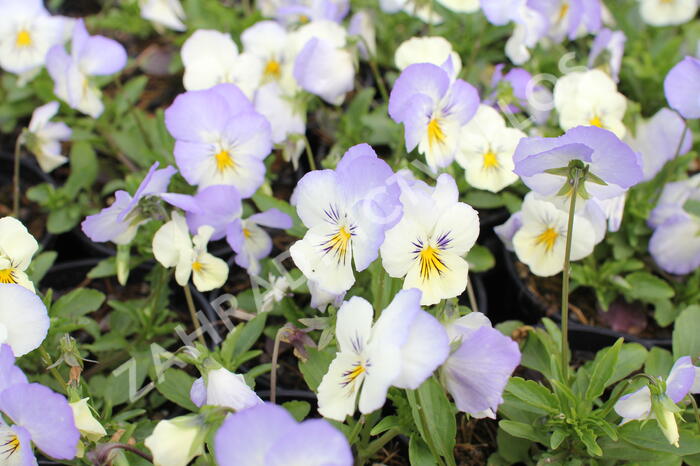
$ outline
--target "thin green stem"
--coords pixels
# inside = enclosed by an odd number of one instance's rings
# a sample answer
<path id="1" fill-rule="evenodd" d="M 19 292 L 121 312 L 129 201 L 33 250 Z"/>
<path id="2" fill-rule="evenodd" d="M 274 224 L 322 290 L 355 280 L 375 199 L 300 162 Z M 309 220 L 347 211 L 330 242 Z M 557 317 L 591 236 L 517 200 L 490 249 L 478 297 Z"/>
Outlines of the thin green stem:
<path id="1" fill-rule="evenodd" d="M 304 141 L 305 149 L 310 168 L 312 171 L 316 170 L 316 166 L 314 156 L 308 139 L 305 134 L 304 137 Z"/>
<path id="2" fill-rule="evenodd" d="M 21 148 L 24 135 L 20 134 L 17 139 L 15 146 L 14 155 L 14 164 L 13 187 L 13 216 L 19 220 L 20 194 L 20 164 Z"/>
<path id="3" fill-rule="evenodd" d="M 183 288 L 185 295 L 189 312 L 199 341 L 202 345 L 206 347 L 206 342 L 204 338 L 200 323 L 196 315 L 196 311 L 189 284 L 186 284 Z"/>
<path id="4" fill-rule="evenodd" d="M 365 416 L 361 415 L 354 425 L 352 430 L 349 436 L 348 437 L 348 441 L 350 445 L 353 445 L 362 428 L 365 424 Z"/>
<path id="5" fill-rule="evenodd" d="M 361 451 L 358 455 L 356 463 L 359 466 L 365 464 L 365 462 L 372 458 L 377 452 L 398 435 L 400 434 L 400 430 L 397 428 L 393 428 L 383 433 L 381 436 L 370 443 L 365 450 Z"/>
<path id="6" fill-rule="evenodd" d="M 472 282 L 468 273 L 467 278 L 467 290 L 468 296 L 470 303 L 471 308 L 473 312 L 479 312 L 479 309 L 474 290 Z"/>
<path id="7" fill-rule="evenodd" d="M 564 262 L 562 286 L 562 305 L 561 312 L 562 316 L 561 327 L 562 340 L 561 355 L 561 371 L 564 384 L 568 379 L 568 311 L 570 271 L 570 259 L 574 222 L 576 200 L 578 196 L 578 191 L 580 176 L 577 169 L 571 181 L 572 185 L 571 198 L 569 210 Z"/>
<path id="8" fill-rule="evenodd" d="M 442 457 L 435 446 L 431 433 L 429 429 L 425 411 L 422 403 L 419 389 L 414 390 L 410 390 L 415 398 L 415 401 L 418 407 L 419 417 L 421 425 L 421 430 L 424 434 L 423 439 L 424 439 L 431 453 L 439 466 L 444 466 L 445 463 L 443 462 Z M 454 463 L 453 459 L 452 463 Z"/>
<path id="9" fill-rule="evenodd" d="M 270 394 L 270 400 L 272 403 L 276 403 L 277 372 L 277 364 L 279 353 L 279 349 L 282 335 L 284 331 L 284 327 L 281 327 L 277 332 L 275 337 L 273 350 L 271 364 Z"/>
<path id="10" fill-rule="evenodd" d="M 39 348 L 40 355 L 43 363 L 47 366 L 48 370 L 64 391 L 65 392 L 67 387 L 67 383 L 56 368 L 57 367 L 52 367 L 54 363 L 51 357 L 42 344 Z"/>
<path id="11" fill-rule="evenodd" d="M 384 80 L 379 70 L 376 59 L 376 56 L 370 54 L 369 61 L 370 68 L 374 76 L 375 81 L 378 87 L 384 103 L 388 104 L 389 100 L 389 96 L 387 90 Z"/>

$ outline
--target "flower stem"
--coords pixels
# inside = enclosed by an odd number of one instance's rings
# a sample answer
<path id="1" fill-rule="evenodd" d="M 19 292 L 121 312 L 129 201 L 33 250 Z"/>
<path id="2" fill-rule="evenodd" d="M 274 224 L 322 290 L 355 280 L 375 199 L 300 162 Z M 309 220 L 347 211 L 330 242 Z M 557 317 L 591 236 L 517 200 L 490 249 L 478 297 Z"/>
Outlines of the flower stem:
<path id="1" fill-rule="evenodd" d="M 467 289 L 468 297 L 470 302 L 471 310 L 474 312 L 479 312 L 479 309 L 474 290 L 472 282 L 468 273 L 467 278 Z"/>
<path id="2" fill-rule="evenodd" d="M 415 399 L 414 401 L 418 408 L 419 416 L 419 420 L 422 428 L 418 430 L 424 432 L 423 440 L 425 441 L 438 466 L 445 466 L 441 456 L 436 448 L 431 435 L 426 417 L 425 411 L 422 404 L 420 393 L 420 389 L 416 389 L 414 390 L 408 390 L 407 393 L 410 398 L 411 394 Z M 452 463 L 454 463 L 453 459 Z"/>
<path id="3" fill-rule="evenodd" d="M 580 174 L 578 170 L 573 170 L 573 175 L 570 181 L 572 185 L 571 199 L 569 209 L 563 273 L 562 288 L 562 298 L 561 315 L 562 313 L 561 328 L 562 339 L 561 342 L 561 373 L 563 378 L 563 382 L 566 383 L 568 379 L 568 353 L 569 349 L 568 338 L 568 310 L 569 292 L 570 270 L 570 258 L 575 211 L 576 198 L 578 197 L 578 190 L 580 178 Z"/>
<path id="4" fill-rule="evenodd" d="M 196 332 L 197 333 L 197 337 L 201 344 L 206 347 L 206 342 L 204 338 L 200 323 L 196 315 L 196 311 L 189 284 L 186 284 L 183 288 L 185 295 L 189 312 Z"/>
<path id="5" fill-rule="evenodd" d="M 310 168 L 312 171 L 316 170 L 316 166 L 314 157 L 308 138 L 304 135 L 304 139 L 305 149 Z"/>
<path id="6" fill-rule="evenodd" d="M 51 357 L 43 345 L 39 346 L 39 350 L 42 361 L 47 367 L 49 371 L 54 378 L 59 384 L 64 391 L 66 392 L 67 384 L 61 375 L 59 371 L 55 368 Z"/>
<path id="7" fill-rule="evenodd" d="M 14 164 L 13 187 L 13 216 L 17 219 L 19 219 L 20 197 L 20 163 L 21 149 L 23 138 L 21 134 L 17 139 L 15 146 L 14 155 Z"/>
<path id="8" fill-rule="evenodd" d="M 370 459 L 382 448 L 390 441 L 400 434 L 400 430 L 397 428 L 393 428 L 381 434 L 381 436 L 370 443 L 365 450 L 360 452 L 357 457 L 356 465 L 363 465 L 366 461 Z"/>
<path id="9" fill-rule="evenodd" d="M 270 394 L 270 400 L 272 403 L 276 403 L 277 374 L 277 365 L 279 354 L 279 348 L 282 335 L 284 331 L 284 327 L 281 327 L 277 332 L 275 337 L 272 357 L 271 364 Z"/>
<path id="10" fill-rule="evenodd" d="M 362 428 L 366 425 L 365 415 L 361 415 L 359 419 L 356 421 L 350 434 L 348 437 L 348 441 L 350 445 L 353 445 Z"/>

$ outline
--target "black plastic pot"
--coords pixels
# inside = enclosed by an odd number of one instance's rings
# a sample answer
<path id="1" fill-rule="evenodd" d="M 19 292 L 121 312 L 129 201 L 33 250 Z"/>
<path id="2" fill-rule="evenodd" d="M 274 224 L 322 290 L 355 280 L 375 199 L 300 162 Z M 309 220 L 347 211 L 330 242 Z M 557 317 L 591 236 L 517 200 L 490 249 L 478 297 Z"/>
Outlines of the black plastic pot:
<path id="1" fill-rule="evenodd" d="M 32 156 L 25 153 L 20 160 L 20 192 L 25 195 L 28 188 L 43 183 L 56 184 L 50 176 L 43 172 L 36 161 Z M 0 152 L 0 186 L 12 186 L 13 182 L 14 164 L 14 155 Z M 53 242 L 55 236 L 46 231 L 41 238 L 36 238 L 40 245 L 42 250 L 48 249 Z M 19 218 L 26 225 L 33 219 L 27 218 Z"/>
<path id="2" fill-rule="evenodd" d="M 656 346 L 671 349 L 672 343 L 671 338 L 650 339 L 615 331 L 611 329 L 584 324 L 576 321 L 574 315 L 570 315 L 569 322 L 569 339 L 572 349 L 585 351 L 596 352 L 606 347 L 613 345 L 618 338 L 622 337 L 627 342 L 639 343 L 647 348 L 651 348 Z M 517 258 L 513 253 L 503 248 L 503 256 L 511 281 L 515 286 L 514 305 L 521 310 L 525 322 L 534 324 L 547 315 L 546 311 L 547 305 L 527 287 L 518 274 L 515 266 Z M 557 313 L 548 317 L 561 323 L 561 314 Z"/>

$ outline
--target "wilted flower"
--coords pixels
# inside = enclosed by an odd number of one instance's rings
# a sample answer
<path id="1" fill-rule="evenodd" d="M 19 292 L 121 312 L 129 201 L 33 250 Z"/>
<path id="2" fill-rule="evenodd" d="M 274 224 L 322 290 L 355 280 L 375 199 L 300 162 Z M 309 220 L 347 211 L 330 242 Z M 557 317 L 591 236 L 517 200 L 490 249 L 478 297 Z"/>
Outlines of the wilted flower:
<path id="1" fill-rule="evenodd" d="M 246 383 L 245 379 L 242 375 L 233 373 L 222 367 L 219 368 L 211 370 L 207 370 L 205 374 L 194 382 L 190 390 L 190 397 L 193 403 L 199 407 L 206 405 L 210 405 L 227 407 L 235 411 L 243 410 L 264 403 Z"/>
<path id="2" fill-rule="evenodd" d="M 219 84 L 207 90 L 189 91 L 178 96 L 173 103 L 165 112 L 165 122 L 168 130 L 176 140 L 174 151 L 175 160 L 182 175 L 189 183 L 203 188 L 212 185 L 222 184 L 235 186 L 242 197 L 250 197 L 263 182 L 265 171 L 264 160 L 272 149 L 270 127 L 266 119 L 254 110 L 252 104 L 243 94 L 239 88 L 232 84 Z"/>
<path id="3" fill-rule="evenodd" d="M 404 216 L 396 226 L 387 232 L 385 240 L 381 247 L 382 265 L 389 275 L 398 278 L 405 277 L 403 289 L 417 288 L 422 291 L 421 305 L 433 305 L 443 299 L 455 297 L 462 293 L 467 286 L 468 264 L 463 257 L 472 248 L 479 234 L 479 221 L 477 212 L 470 206 L 458 201 L 459 195 L 455 180 L 450 176 L 444 173 L 438 179 L 434 189 L 429 188 L 422 183 L 402 191 L 401 200 L 404 210 Z"/>
<path id="4" fill-rule="evenodd" d="M 65 141 L 69 139 L 72 133 L 71 129 L 64 123 L 60 122 L 50 122 L 50 119 L 58 113 L 59 106 L 58 102 L 54 101 L 46 104 L 35 109 L 33 113 L 28 127 L 28 131 L 24 136 L 26 144 L 29 150 L 35 155 L 40 166 L 43 171 L 49 172 L 68 161 L 68 158 L 61 154 L 61 141 Z"/>
<path id="5" fill-rule="evenodd" d="M 0 284 L 18 284 L 31 291 L 34 292 L 34 285 L 29 279 L 24 271 L 29 267 L 32 258 L 39 246 L 35 238 L 30 234 L 25 226 L 18 220 L 12 217 L 4 217 L 0 219 Z"/>
<path id="6" fill-rule="evenodd" d="M 393 120 L 404 125 L 406 150 L 410 152 L 417 146 L 419 153 L 424 154 L 431 169 L 435 171 L 452 163 L 459 148 L 460 130 L 476 113 L 479 103 L 479 97 L 475 88 L 461 79 L 451 81 L 453 63 L 449 59 L 443 67 L 427 63 L 414 64 L 407 67 L 397 79 L 391 92 L 389 103 L 389 114 Z"/>
<path id="7" fill-rule="evenodd" d="M 394 175 L 391 169 L 383 160 L 379 159 L 373 149 L 367 144 L 361 144 L 352 147 L 346 152 L 335 170 L 320 170 L 307 173 L 299 182 L 292 196 L 292 204 L 296 206 L 300 218 L 308 230 L 303 239 L 293 244 L 289 250 L 295 263 L 308 279 L 314 282 L 327 293 L 338 295 L 349 289 L 355 281 L 352 264 L 353 260 L 358 271 L 365 269 L 377 258 L 379 247 L 384 241 L 385 231 L 397 223 L 401 217 L 401 206 L 399 202 L 399 186 L 392 181 Z"/>
<path id="8" fill-rule="evenodd" d="M 186 16 L 179 0 L 139 0 L 141 11 L 141 16 L 146 19 L 155 23 L 177 31 L 186 31 L 186 26 L 182 23 Z"/>
<path id="9" fill-rule="evenodd" d="M 221 287 L 228 277 L 228 267 L 226 262 L 207 252 L 207 245 L 213 232 L 213 228 L 207 225 L 199 227 L 198 233 L 191 239 L 184 217 L 177 212 L 172 212 L 172 220 L 163 225 L 155 234 L 153 238 L 153 253 L 156 260 L 162 265 L 167 268 L 175 267 L 175 276 L 177 283 L 181 286 L 186 287 L 191 275 L 195 286 L 200 291 L 209 291 Z"/>
<path id="10" fill-rule="evenodd" d="M 518 129 L 506 127 L 505 120 L 494 108 L 482 104 L 474 117 L 462 128 L 460 138 L 460 147 L 456 157 L 457 162 L 464 168 L 467 181 L 473 187 L 494 192 L 498 192 L 518 180 L 518 176 L 513 173 L 513 153 L 521 138 L 525 137 L 524 133 Z"/>
<path id="11" fill-rule="evenodd" d="M 690 119 L 700 118 L 700 102 L 697 97 L 700 90 L 700 59 L 691 56 L 687 56 L 670 70 L 664 81 L 664 86 L 665 94 L 671 108 L 677 111 L 684 117 Z"/>
<path id="12" fill-rule="evenodd" d="M 93 241 L 98 242 L 112 241 L 116 244 L 128 244 L 132 241 L 141 225 L 150 219 L 140 207 L 141 201 L 149 196 L 157 196 L 167 191 L 170 180 L 176 171 L 174 167 L 168 167 L 158 170 L 158 162 L 155 162 L 139 186 L 133 197 L 123 190 L 115 191 L 115 200 L 112 205 L 93 215 L 88 216 L 81 224 L 82 231 Z"/>
<path id="13" fill-rule="evenodd" d="M 625 97 L 617 91 L 617 86 L 610 76 L 598 69 L 572 72 L 560 78 L 557 82 L 554 89 L 554 103 L 559 115 L 559 124 L 565 131 L 577 126 L 594 126 L 612 131 L 616 135 L 621 138 L 625 135 L 626 129 L 622 121 L 626 110 L 627 101 Z"/>
<path id="14" fill-rule="evenodd" d="M 454 321 L 447 326 L 447 333 L 452 343 L 459 345 L 455 351 L 451 353 L 441 368 L 441 379 L 454 399 L 458 409 L 477 418 L 487 417 L 494 418 L 498 406 L 503 402 L 502 393 L 511 375 L 520 362 L 521 354 L 517 343 L 492 327 L 488 317 L 478 312 L 473 312 Z"/>
<path id="15" fill-rule="evenodd" d="M 353 462 L 352 452 L 344 434 L 322 419 L 313 419 L 297 423 L 286 409 L 272 404 L 266 403 L 230 415 L 224 422 L 215 435 L 214 441 L 215 459 L 220 466 L 264 466 L 276 464 L 314 466 L 351 466 Z"/>
<path id="16" fill-rule="evenodd" d="M 615 411 L 623 418 L 621 424 L 636 420 L 644 421 L 650 419 L 656 419 L 664 435 L 672 445 L 679 446 L 679 434 L 675 414 L 679 409 L 674 405 L 679 402 L 691 391 L 695 377 L 695 369 L 689 356 L 685 356 L 678 359 L 674 364 L 665 382 L 665 392 L 660 392 L 659 387 L 655 384 L 652 389 L 647 385 L 630 394 L 623 396 L 614 406 Z"/>
<path id="17" fill-rule="evenodd" d="M 54 82 L 54 93 L 71 107 L 94 118 L 100 117 L 104 109 L 99 88 L 89 80 L 91 76 L 111 75 L 118 72 L 126 65 L 127 59 L 126 51 L 122 45 L 111 39 L 99 35 L 89 36 L 84 23 L 81 19 L 76 22 L 73 32 L 70 56 L 66 51 L 63 45 L 54 45 L 48 52 L 46 59 L 46 67 Z"/>
<path id="18" fill-rule="evenodd" d="M 337 314 L 336 335 L 339 350 L 318 388 L 319 412 L 325 417 L 340 421 L 355 412 L 356 401 L 359 396 L 359 412 L 366 414 L 381 408 L 384 404 L 389 386 L 416 390 L 449 355 L 449 344 L 447 334 L 442 326 L 435 318 L 420 308 L 421 292 L 416 289 L 399 291 L 373 326 L 373 310 L 371 304 L 362 298 L 354 297 L 343 303 Z"/>

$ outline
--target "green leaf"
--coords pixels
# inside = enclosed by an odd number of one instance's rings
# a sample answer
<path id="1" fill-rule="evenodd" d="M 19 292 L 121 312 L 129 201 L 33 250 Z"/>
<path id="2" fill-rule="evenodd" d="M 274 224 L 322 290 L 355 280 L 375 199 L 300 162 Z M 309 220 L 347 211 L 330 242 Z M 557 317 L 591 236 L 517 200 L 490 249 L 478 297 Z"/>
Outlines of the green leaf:
<path id="1" fill-rule="evenodd" d="M 29 267 L 26 272 L 30 279 L 35 285 L 41 282 L 43 278 L 54 263 L 58 254 L 54 251 L 46 251 L 34 257 Z"/>
<path id="2" fill-rule="evenodd" d="M 196 412 L 198 408 L 194 404 L 190 398 L 190 390 L 195 380 L 193 377 L 181 370 L 172 368 L 166 370 L 156 382 L 156 389 L 166 398 L 176 404 L 190 411 Z"/>
<path id="3" fill-rule="evenodd" d="M 393 428 L 400 428 L 400 424 L 398 416 L 386 416 L 379 421 L 372 429 L 370 432 L 370 436 L 375 436 L 380 434 Z"/>
<path id="4" fill-rule="evenodd" d="M 700 202 L 699 200 L 689 199 L 683 205 L 683 210 L 692 215 L 698 217 L 700 217 Z"/>
<path id="5" fill-rule="evenodd" d="M 238 358 L 250 349 L 260 337 L 265 327 L 267 313 L 262 313 L 246 323 L 239 332 L 234 344 L 231 356 L 231 360 L 235 362 Z"/>
<path id="6" fill-rule="evenodd" d="M 455 439 L 457 430 L 456 423 L 455 409 L 448 399 L 443 388 L 435 378 L 432 377 L 426 380 L 417 390 L 406 390 L 414 421 L 422 438 L 428 445 L 432 444 L 440 455 L 446 458 L 454 458 Z"/>
<path id="7" fill-rule="evenodd" d="M 72 291 L 58 299 L 51 307 L 51 311 L 52 315 L 69 319 L 74 319 L 96 310 L 100 307 L 105 300 L 105 295 L 99 291 L 92 289 L 81 288 Z"/>
<path id="8" fill-rule="evenodd" d="M 87 141 L 80 141 L 73 144 L 70 154 L 70 175 L 63 188 L 70 199 L 75 198 L 81 189 L 89 188 L 96 179 L 98 170 L 98 160 L 92 147 Z"/>
<path id="9" fill-rule="evenodd" d="M 700 355 L 700 338 L 697 337 L 700 335 L 700 306 L 696 305 L 692 305 L 681 312 L 675 324 L 673 334 L 673 351 L 674 359 L 688 355 L 694 358 Z"/>
<path id="10" fill-rule="evenodd" d="M 626 281 L 630 284 L 631 288 L 626 294 L 633 299 L 638 299 L 643 301 L 652 303 L 660 300 L 672 298 L 675 294 L 672 287 L 665 280 L 646 272 L 635 272 L 626 276 Z"/>
<path id="11" fill-rule="evenodd" d="M 436 463 L 426 443 L 417 435 L 411 435 L 409 442 L 409 461 L 412 466 L 434 466 Z"/>
<path id="12" fill-rule="evenodd" d="M 621 380 L 642 367 L 647 357 L 647 350 L 641 345 L 637 343 L 627 343 L 622 346 L 619 354 L 617 364 L 612 376 L 608 380 L 606 385 L 609 386 Z"/>
<path id="13" fill-rule="evenodd" d="M 316 391 L 323 377 L 327 372 L 330 364 L 335 357 L 335 347 L 329 346 L 322 351 L 312 348 L 308 348 L 308 358 L 306 362 L 299 361 L 299 367 L 304 379 L 311 390 Z"/>
<path id="14" fill-rule="evenodd" d="M 467 193 L 464 199 L 465 202 L 475 208 L 484 209 L 491 209 L 501 207 L 505 205 L 503 200 L 500 195 L 485 191 L 475 190 Z"/>
<path id="15" fill-rule="evenodd" d="M 556 397 L 550 390 L 540 383 L 530 380 L 526 380 L 519 377 L 512 377 L 508 383 L 505 390 L 512 395 L 542 414 L 551 413 L 557 413 L 559 410 L 559 404 Z"/>
<path id="16" fill-rule="evenodd" d="M 652 376 L 667 377 L 673 364 L 673 358 L 670 352 L 664 349 L 657 347 L 653 347 L 649 352 L 645 364 L 644 372 Z"/>
<path id="17" fill-rule="evenodd" d="M 535 442 L 541 443 L 544 445 L 548 445 L 548 436 L 543 432 L 538 431 L 531 425 L 520 422 L 507 420 L 501 420 L 499 423 L 499 427 L 509 434 L 517 438 L 526 439 Z"/>
<path id="18" fill-rule="evenodd" d="M 305 401 L 293 400 L 295 401 L 291 401 L 283 403 L 282 406 L 294 417 L 297 422 L 303 421 L 309 413 L 311 408 L 310 404 Z"/>
<path id="19" fill-rule="evenodd" d="M 586 399 L 590 400 L 594 400 L 602 395 L 609 381 L 613 375 L 617 364 L 619 355 L 624 339 L 620 337 L 613 346 L 600 351 L 593 362 L 591 369 L 592 374 L 585 395 Z"/>
<path id="20" fill-rule="evenodd" d="M 470 267 L 469 272 L 483 272 L 489 270 L 495 266 L 495 259 L 492 253 L 487 247 L 476 244 L 472 248 L 468 253 L 466 258 Z"/>

